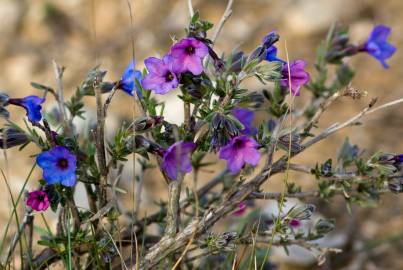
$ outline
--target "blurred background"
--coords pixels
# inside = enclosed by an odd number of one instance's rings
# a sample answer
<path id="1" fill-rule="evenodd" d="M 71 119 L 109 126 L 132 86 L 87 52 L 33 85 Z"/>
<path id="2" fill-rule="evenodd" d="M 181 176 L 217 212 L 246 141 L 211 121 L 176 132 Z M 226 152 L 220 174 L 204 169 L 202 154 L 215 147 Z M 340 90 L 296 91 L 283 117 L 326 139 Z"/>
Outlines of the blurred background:
<path id="1" fill-rule="evenodd" d="M 150 56 L 163 56 L 170 48 L 172 36 L 182 37 L 189 18 L 185 0 L 132 0 L 133 22 L 132 26 L 127 2 L 123 0 L 0 0 L 0 89 L 15 98 L 39 93 L 30 86 L 31 81 L 54 86 L 55 78 L 52 63 L 53 59 L 66 68 L 63 81 L 67 99 L 84 78 L 88 70 L 99 63 L 102 69 L 108 70 L 107 80 L 116 81 L 132 57 L 131 34 L 134 38 L 135 56 L 139 70 L 144 67 L 143 60 Z M 280 57 L 285 59 L 285 45 L 291 59 L 305 59 L 308 63 L 308 70 L 313 72 L 314 59 L 316 48 L 334 21 L 350 26 L 351 40 L 356 43 L 364 41 L 375 24 L 386 24 L 392 28 L 391 41 L 398 49 L 390 61 L 390 69 L 386 70 L 373 58 L 363 54 L 352 58 L 350 65 L 358 70 L 352 84 L 356 88 L 368 92 L 368 96 L 362 100 L 341 99 L 328 110 L 319 124 L 319 128 L 324 128 L 337 121 L 342 121 L 360 111 L 372 97 L 378 97 L 378 104 L 403 97 L 402 65 L 403 29 L 403 0 L 299 0 L 235 0 L 232 16 L 225 26 L 216 44 L 217 53 L 229 54 L 235 47 L 248 52 L 260 43 L 264 35 L 273 30 L 277 30 L 281 37 L 278 45 Z M 330 269 L 403 269 L 403 221 L 402 212 L 403 198 L 396 195 L 382 197 L 379 208 L 364 208 L 354 207 L 352 216 L 348 216 L 343 199 L 323 206 L 323 213 L 327 218 L 344 216 L 337 225 L 336 240 L 352 236 L 346 233 L 353 219 L 355 241 L 351 242 L 357 251 L 354 256 L 344 253 L 334 260 L 344 261 L 339 265 L 333 263 Z M 295 161 L 310 166 L 336 156 L 337 150 L 347 135 L 351 142 L 365 148 L 369 155 L 379 150 L 395 153 L 403 153 L 403 106 L 396 106 L 366 118 L 364 125 L 346 130 L 332 136 L 330 140 L 321 143 Z M 30 146 L 21 153 L 14 149 L 8 150 L 1 158 L 1 167 L 5 172 L 15 195 L 19 193 L 35 159 L 27 155 L 37 153 L 35 146 Z M 150 214 L 156 208 L 154 202 L 166 198 L 166 184 L 159 175 L 149 173 L 145 175 L 142 210 Z M 108 128 L 109 135 L 114 134 L 118 120 L 131 116 L 133 112 L 125 93 L 118 93 L 111 106 Z M 217 24 L 225 8 L 227 0 L 193 0 L 195 10 L 199 10 L 203 19 Z M 0 181 L 0 196 L 5 203 L 0 209 L 0 234 L 4 232 L 4 225 L 10 215 L 11 205 L 4 181 Z M 163 96 L 167 103 L 167 120 L 179 123 L 182 118 L 175 95 Z M 298 269 L 303 263 L 285 258 L 280 251 L 274 259 L 281 269 Z M 312 177 L 292 174 L 292 180 L 305 187 L 315 185 Z M 27 186 L 28 190 L 35 188 L 41 171 L 35 170 Z M 280 179 L 275 179 L 265 186 L 266 191 L 280 190 Z M 11 110 L 13 120 L 22 124 L 20 109 Z M 303 90 L 297 104 L 302 106 L 311 93 Z M 123 183 L 130 187 L 131 171 L 128 165 Z M 252 81 L 247 84 L 252 90 L 262 90 L 261 85 Z M 45 105 L 48 111 L 56 105 L 50 98 Z M 93 110 L 93 100 L 88 97 L 89 110 Z M 77 124 L 82 127 L 92 123 L 83 121 Z M 212 171 L 205 173 L 206 178 L 215 175 Z M 217 171 L 226 164 L 220 162 L 216 167 Z M 81 198 L 84 208 L 85 199 Z"/>

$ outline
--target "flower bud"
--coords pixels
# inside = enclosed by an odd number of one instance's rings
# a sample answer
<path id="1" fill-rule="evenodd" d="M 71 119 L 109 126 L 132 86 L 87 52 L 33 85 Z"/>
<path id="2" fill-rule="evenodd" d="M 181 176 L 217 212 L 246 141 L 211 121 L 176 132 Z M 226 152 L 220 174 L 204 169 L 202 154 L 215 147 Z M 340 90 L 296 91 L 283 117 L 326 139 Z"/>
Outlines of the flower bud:
<path id="1" fill-rule="evenodd" d="M 325 234 L 335 229 L 335 225 L 334 221 L 330 220 L 320 219 L 315 225 L 316 232 L 320 234 Z"/>
<path id="2" fill-rule="evenodd" d="M 0 129 L 0 148 L 5 149 L 7 149 L 15 146 L 22 145 L 28 142 L 29 142 L 28 138 L 25 133 L 17 129 L 11 128 L 6 128 Z"/>

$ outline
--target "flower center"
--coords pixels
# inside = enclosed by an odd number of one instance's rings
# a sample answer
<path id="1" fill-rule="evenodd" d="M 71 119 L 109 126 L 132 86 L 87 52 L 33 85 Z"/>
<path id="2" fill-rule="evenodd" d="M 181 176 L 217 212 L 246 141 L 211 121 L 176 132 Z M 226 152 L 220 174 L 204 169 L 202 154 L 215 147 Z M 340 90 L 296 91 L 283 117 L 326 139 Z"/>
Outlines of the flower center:
<path id="1" fill-rule="evenodd" d="M 194 54 L 195 52 L 195 48 L 191 45 L 190 45 L 186 48 L 186 52 L 190 55 Z"/>
<path id="2" fill-rule="evenodd" d="M 57 162 L 57 165 L 59 168 L 64 170 L 65 169 L 68 167 L 68 160 L 64 158 L 60 158 Z"/>
<path id="3" fill-rule="evenodd" d="M 166 82 L 170 82 L 174 79 L 174 75 L 170 72 L 168 71 L 165 76 L 165 78 Z"/>
<path id="4" fill-rule="evenodd" d="M 38 201 L 43 202 L 45 197 L 44 195 L 38 195 L 37 198 Z"/>
<path id="5" fill-rule="evenodd" d="M 236 140 L 234 143 L 234 147 L 238 148 L 242 148 L 244 146 L 244 142 L 241 140 Z"/>

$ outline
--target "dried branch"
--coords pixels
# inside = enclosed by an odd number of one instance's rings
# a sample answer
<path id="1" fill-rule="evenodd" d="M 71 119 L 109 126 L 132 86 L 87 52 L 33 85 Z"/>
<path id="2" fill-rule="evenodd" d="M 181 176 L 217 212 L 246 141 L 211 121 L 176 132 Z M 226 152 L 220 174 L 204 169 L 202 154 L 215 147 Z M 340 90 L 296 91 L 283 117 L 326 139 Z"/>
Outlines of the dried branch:
<path id="1" fill-rule="evenodd" d="M 309 190 L 311 191 L 306 191 L 294 193 L 284 193 L 286 194 L 271 192 L 273 193 L 265 192 L 254 192 L 247 198 L 250 199 L 254 199 L 273 200 L 277 200 L 281 198 L 283 196 L 287 198 L 295 198 L 302 199 L 310 197 L 321 197 L 321 194 L 319 190 Z M 345 196 L 345 192 L 340 190 L 341 191 L 335 191 L 334 195 L 341 195 Z M 390 192 L 390 190 L 385 189 L 378 192 L 381 194 Z M 359 194 L 359 192 L 355 191 L 349 193 L 349 195 L 354 195 Z"/>
<path id="2" fill-rule="evenodd" d="M 232 6 L 234 2 L 234 0 L 229 0 L 228 2 L 225 10 L 222 17 L 221 18 L 219 23 L 216 28 L 212 38 L 212 42 L 213 42 L 212 46 L 214 45 L 224 25 L 229 18 L 232 14 Z"/>
<path id="3" fill-rule="evenodd" d="M 53 60 L 54 74 L 55 72 L 56 80 L 56 86 L 57 84 L 56 91 L 57 96 L 56 100 L 58 104 L 59 110 L 61 114 L 63 123 L 63 127 L 66 134 L 70 135 L 72 131 L 68 121 L 67 114 L 64 102 L 64 97 L 62 79 L 64 71 L 65 68 L 58 65 L 55 60 Z"/>
<path id="4" fill-rule="evenodd" d="M 328 98 L 326 99 L 321 103 L 320 104 L 316 111 L 315 115 L 313 116 L 305 126 L 305 131 L 310 131 L 314 125 L 316 125 L 322 115 L 330 106 L 334 102 L 341 96 L 339 91 L 338 91 Z"/>
<path id="5" fill-rule="evenodd" d="M 110 93 L 105 102 L 103 109 L 104 113 L 104 117 L 108 116 L 107 115 L 107 112 L 110 104 L 114 96 L 118 89 L 118 87 L 117 89 L 118 83 L 115 83 L 115 84 L 110 92 Z"/>
<path id="6" fill-rule="evenodd" d="M 108 172 L 106 160 L 105 145 L 104 136 L 105 114 L 104 107 L 102 101 L 102 93 L 99 84 L 100 82 L 98 77 L 94 82 L 94 90 L 96 99 L 97 115 L 96 140 L 95 139 L 96 144 L 98 164 L 101 176 L 100 183 L 100 188 L 101 192 L 100 197 L 100 207 L 106 206 L 107 198 L 107 178 Z"/>
<path id="7" fill-rule="evenodd" d="M 194 11 L 193 7 L 192 0 L 187 0 L 187 4 L 190 16 L 191 17 L 195 16 L 194 15 Z"/>

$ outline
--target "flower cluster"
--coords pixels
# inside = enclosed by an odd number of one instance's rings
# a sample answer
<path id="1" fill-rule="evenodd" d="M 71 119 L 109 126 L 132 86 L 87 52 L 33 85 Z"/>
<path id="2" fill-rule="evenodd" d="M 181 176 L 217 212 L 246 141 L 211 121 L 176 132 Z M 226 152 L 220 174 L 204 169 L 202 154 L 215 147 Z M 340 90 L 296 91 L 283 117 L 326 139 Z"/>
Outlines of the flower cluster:
<path id="1" fill-rule="evenodd" d="M 292 198 L 316 197 L 327 199 L 339 193 L 352 202 L 364 203 L 377 197 L 385 189 L 397 193 L 403 192 L 402 170 L 403 166 L 403 154 L 376 154 L 368 160 L 361 157 L 362 150 L 346 141 L 342 146 L 335 167 L 330 159 L 311 168 L 301 164 L 289 164 L 290 159 L 345 125 L 334 126 L 325 133 L 316 134 L 315 126 L 318 115 L 338 90 L 338 97 L 350 96 L 339 89 L 349 89 L 354 73 L 344 58 L 364 52 L 376 58 L 386 69 L 387 61 L 397 50 L 387 42 L 391 29 L 382 25 L 376 26 L 366 41 L 360 45 L 351 44 L 346 31 L 332 29 L 320 49 L 314 66 L 309 67 L 307 61 L 300 59 L 286 61 L 280 56 L 279 35 L 276 31 L 268 33 L 252 52 L 235 51 L 229 55 L 213 51 L 214 41 L 209 39 L 207 33 L 213 24 L 200 20 L 197 12 L 192 18 L 185 37 L 175 41 L 163 57 L 149 57 L 144 60 L 145 70 L 138 70 L 133 58 L 120 77 L 107 82 L 106 72 L 97 66 L 90 71 L 69 100 L 53 88 L 32 82 L 31 86 L 46 93 L 42 97 L 34 95 L 13 99 L 0 92 L 0 115 L 7 119 L 7 125 L 0 130 L 0 147 L 4 149 L 19 146 L 21 151 L 29 142 L 37 146 L 36 163 L 43 172 L 36 189 L 26 193 L 27 212 L 52 210 L 59 213 L 58 230 L 55 239 L 50 233 L 42 242 L 54 251 L 56 245 L 83 243 L 95 251 L 89 255 L 100 256 L 87 264 L 89 268 L 103 269 L 117 254 L 110 237 L 116 235 L 122 210 L 116 200 L 118 192 L 125 193 L 124 187 L 118 185 L 125 164 L 131 157 L 137 174 L 134 180 L 139 183 L 135 206 L 140 205 L 142 182 L 145 171 L 157 165 L 168 185 L 168 202 L 161 201 L 159 212 L 143 219 L 136 213 L 130 221 L 137 225 L 155 223 L 166 228 L 160 239 L 166 239 L 184 228 L 183 240 L 174 251 L 161 250 L 174 258 L 192 236 L 195 244 L 220 219 L 229 214 L 245 219 L 243 215 L 256 199 L 272 199 L 281 201 L 277 216 L 259 216 L 259 226 L 254 226 L 254 233 L 263 239 L 269 232 L 285 246 L 296 240 L 300 243 L 321 237 L 334 228 L 334 223 L 320 220 L 308 234 L 303 234 L 304 220 L 311 220 L 315 209 L 314 205 L 292 206 L 288 212 L 281 208 Z M 112 136 L 107 136 L 105 121 L 110 103 L 122 92 L 133 97 L 141 113 L 128 123 L 122 123 Z M 282 193 L 260 191 L 264 182 L 275 173 L 285 173 L 291 168 L 309 174 L 318 181 L 317 190 L 305 191 L 295 183 L 286 182 Z M 248 243 L 250 235 L 249 225 L 239 230 L 240 234 L 224 233 L 219 237 L 209 237 L 204 244 L 214 252 L 233 251 L 237 243 Z M 156 99 L 155 95 L 173 94 L 179 88 L 178 98 L 183 102 L 183 124 L 174 124 L 164 117 L 165 103 Z M 181 198 L 182 183 L 193 169 L 193 181 L 197 185 L 199 173 L 209 173 L 217 161 L 226 162 L 226 168 L 198 191 L 186 188 L 186 198 Z M 78 132 L 75 119 L 86 118 L 84 98 L 96 96 L 97 122 L 84 132 Z M 13 122 L 7 109 L 10 105 L 22 107 L 28 119 L 24 128 Z M 76 184 L 81 182 L 85 187 L 90 209 L 78 208 L 75 203 Z M 187 234 L 183 222 L 190 220 L 206 223 L 201 227 L 197 225 L 195 233 Z M 57 108 L 44 113 L 42 107 L 46 96 L 53 98 L 58 104 Z M 250 92 L 247 81 L 255 79 L 263 87 Z M 298 96 L 306 94 L 307 106 L 298 109 Z M 133 234 L 131 225 L 129 230 L 122 232 L 121 245 Z M 144 242 L 149 240 L 145 227 L 138 231 Z M 250 179 L 246 178 L 261 164 L 262 169 Z M 285 119 L 299 124 L 295 126 L 284 125 Z M 261 161 L 263 156 L 268 157 L 264 167 Z M 99 95 L 107 95 L 104 103 Z M 62 249 L 71 251 L 71 245 Z M 189 265 L 194 257 L 188 256 Z M 102 260 L 100 268 L 94 266 Z M 257 212 L 250 211 L 251 218 Z M 146 249 L 152 243 L 144 243 Z"/>
<path id="2" fill-rule="evenodd" d="M 218 71 L 223 71 L 225 64 L 209 46 L 209 41 L 195 31 L 188 36 L 174 43 L 167 54 L 160 59 L 155 57 L 150 57 L 144 60 L 147 71 L 144 76 L 140 71 L 135 69 L 136 61 L 131 61 L 114 87 L 122 90 L 130 95 L 136 93 L 139 98 L 143 98 L 142 89 L 150 90 L 157 94 L 165 94 L 181 86 L 185 89 L 189 89 L 190 96 L 194 96 L 201 88 L 200 82 L 204 83 L 200 76 L 206 70 L 202 63 L 205 57 L 210 56 L 217 63 L 221 63 Z M 253 125 L 254 111 L 236 104 L 227 112 L 216 113 L 211 124 L 213 135 L 210 149 L 219 148 L 219 158 L 226 161 L 228 170 L 234 174 L 239 173 L 246 164 L 254 167 L 258 165 L 261 157 L 259 150 L 260 144 L 255 137 L 259 130 Z M 251 55 L 251 59 L 265 60 L 269 63 L 276 63 L 280 65 L 278 79 L 274 79 L 282 90 L 283 95 L 287 93 L 283 89 L 289 89 L 293 96 L 300 95 L 301 87 L 309 83 L 310 76 L 306 69 L 307 63 L 303 60 L 296 60 L 289 63 L 278 57 L 278 49 L 275 44 L 280 38 L 278 34 L 273 31 L 263 38 L 261 46 Z M 59 184 L 66 187 L 73 187 L 77 181 L 77 158 L 68 148 L 56 142 L 57 133 L 48 129 L 54 140 L 52 148 L 37 155 L 37 163 L 43 170 L 43 178 L 47 185 Z M 335 35 L 333 45 L 327 56 L 329 60 L 352 55 L 360 51 L 369 53 L 387 67 L 385 60 L 391 57 L 396 49 L 386 41 L 390 33 L 390 28 L 380 25 L 375 27 L 365 43 L 357 47 L 347 44 L 348 39 Z M 166 148 L 159 146 L 147 148 L 150 153 L 155 153 L 162 159 L 161 167 L 168 179 L 175 180 L 182 174 L 188 173 L 192 170 L 191 153 L 197 149 L 198 145 L 190 141 L 177 141 Z M 10 98 L 2 93 L 1 102 L 2 114 L 7 115 L 4 107 L 10 104 L 22 107 L 26 110 L 28 120 L 34 124 L 39 125 L 42 118 L 41 110 L 45 99 L 37 96 L 28 96 L 24 98 Z M 47 208 L 34 203 L 34 199 L 30 199 L 29 203 L 34 210 Z M 236 55 L 239 60 L 242 66 L 243 53 Z M 27 141 L 26 135 L 24 140 L 19 140 L 18 145 Z M 146 142 L 150 145 L 155 145 L 143 139 L 137 142 Z M 36 191 L 42 194 L 40 198 L 44 198 L 44 191 Z M 36 198 L 35 192 L 29 197 Z M 14 141 L 8 144 L 14 146 Z M 196 85 L 196 78 L 200 78 Z M 155 119 L 162 118 L 155 115 Z M 160 149 L 155 151 L 150 148 Z M 196 96 L 201 97 L 200 93 Z"/>
<path id="3" fill-rule="evenodd" d="M 208 47 L 201 41 L 191 37 L 180 40 L 171 47 L 170 53 L 166 55 L 161 59 L 153 57 L 148 58 L 145 60 L 145 64 L 149 73 L 144 78 L 142 82 L 143 89 L 151 90 L 158 94 L 165 94 L 173 89 L 177 88 L 179 83 L 181 74 L 186 72 L 190 72 L 194 75 L 200 75 L 203 71 L 203 65 L 202 61 L 204 57 L 208 55 Z"/>
<path id="4" fill-rule="evenodd" d="M 270 62 L 276 61 L 282 63 L 281 74 L 281 78 L 280 82 L 281 86 L 285 88 L 289 88 L 294 96 L 298 96 L 300 93 L 300 87 L 308 83 L 310 79 L 309 73 L 305 71 L 306 63 L 304 60 L 298 60 L 288 63 L 281 59 L 277 57 L 277 48 L 274 44 L 278 39 L 277 37 L 275 40 L 276 32 L 271 32 L 264 38 L 263 43 L 266 47 L 266 60 Z"/>

